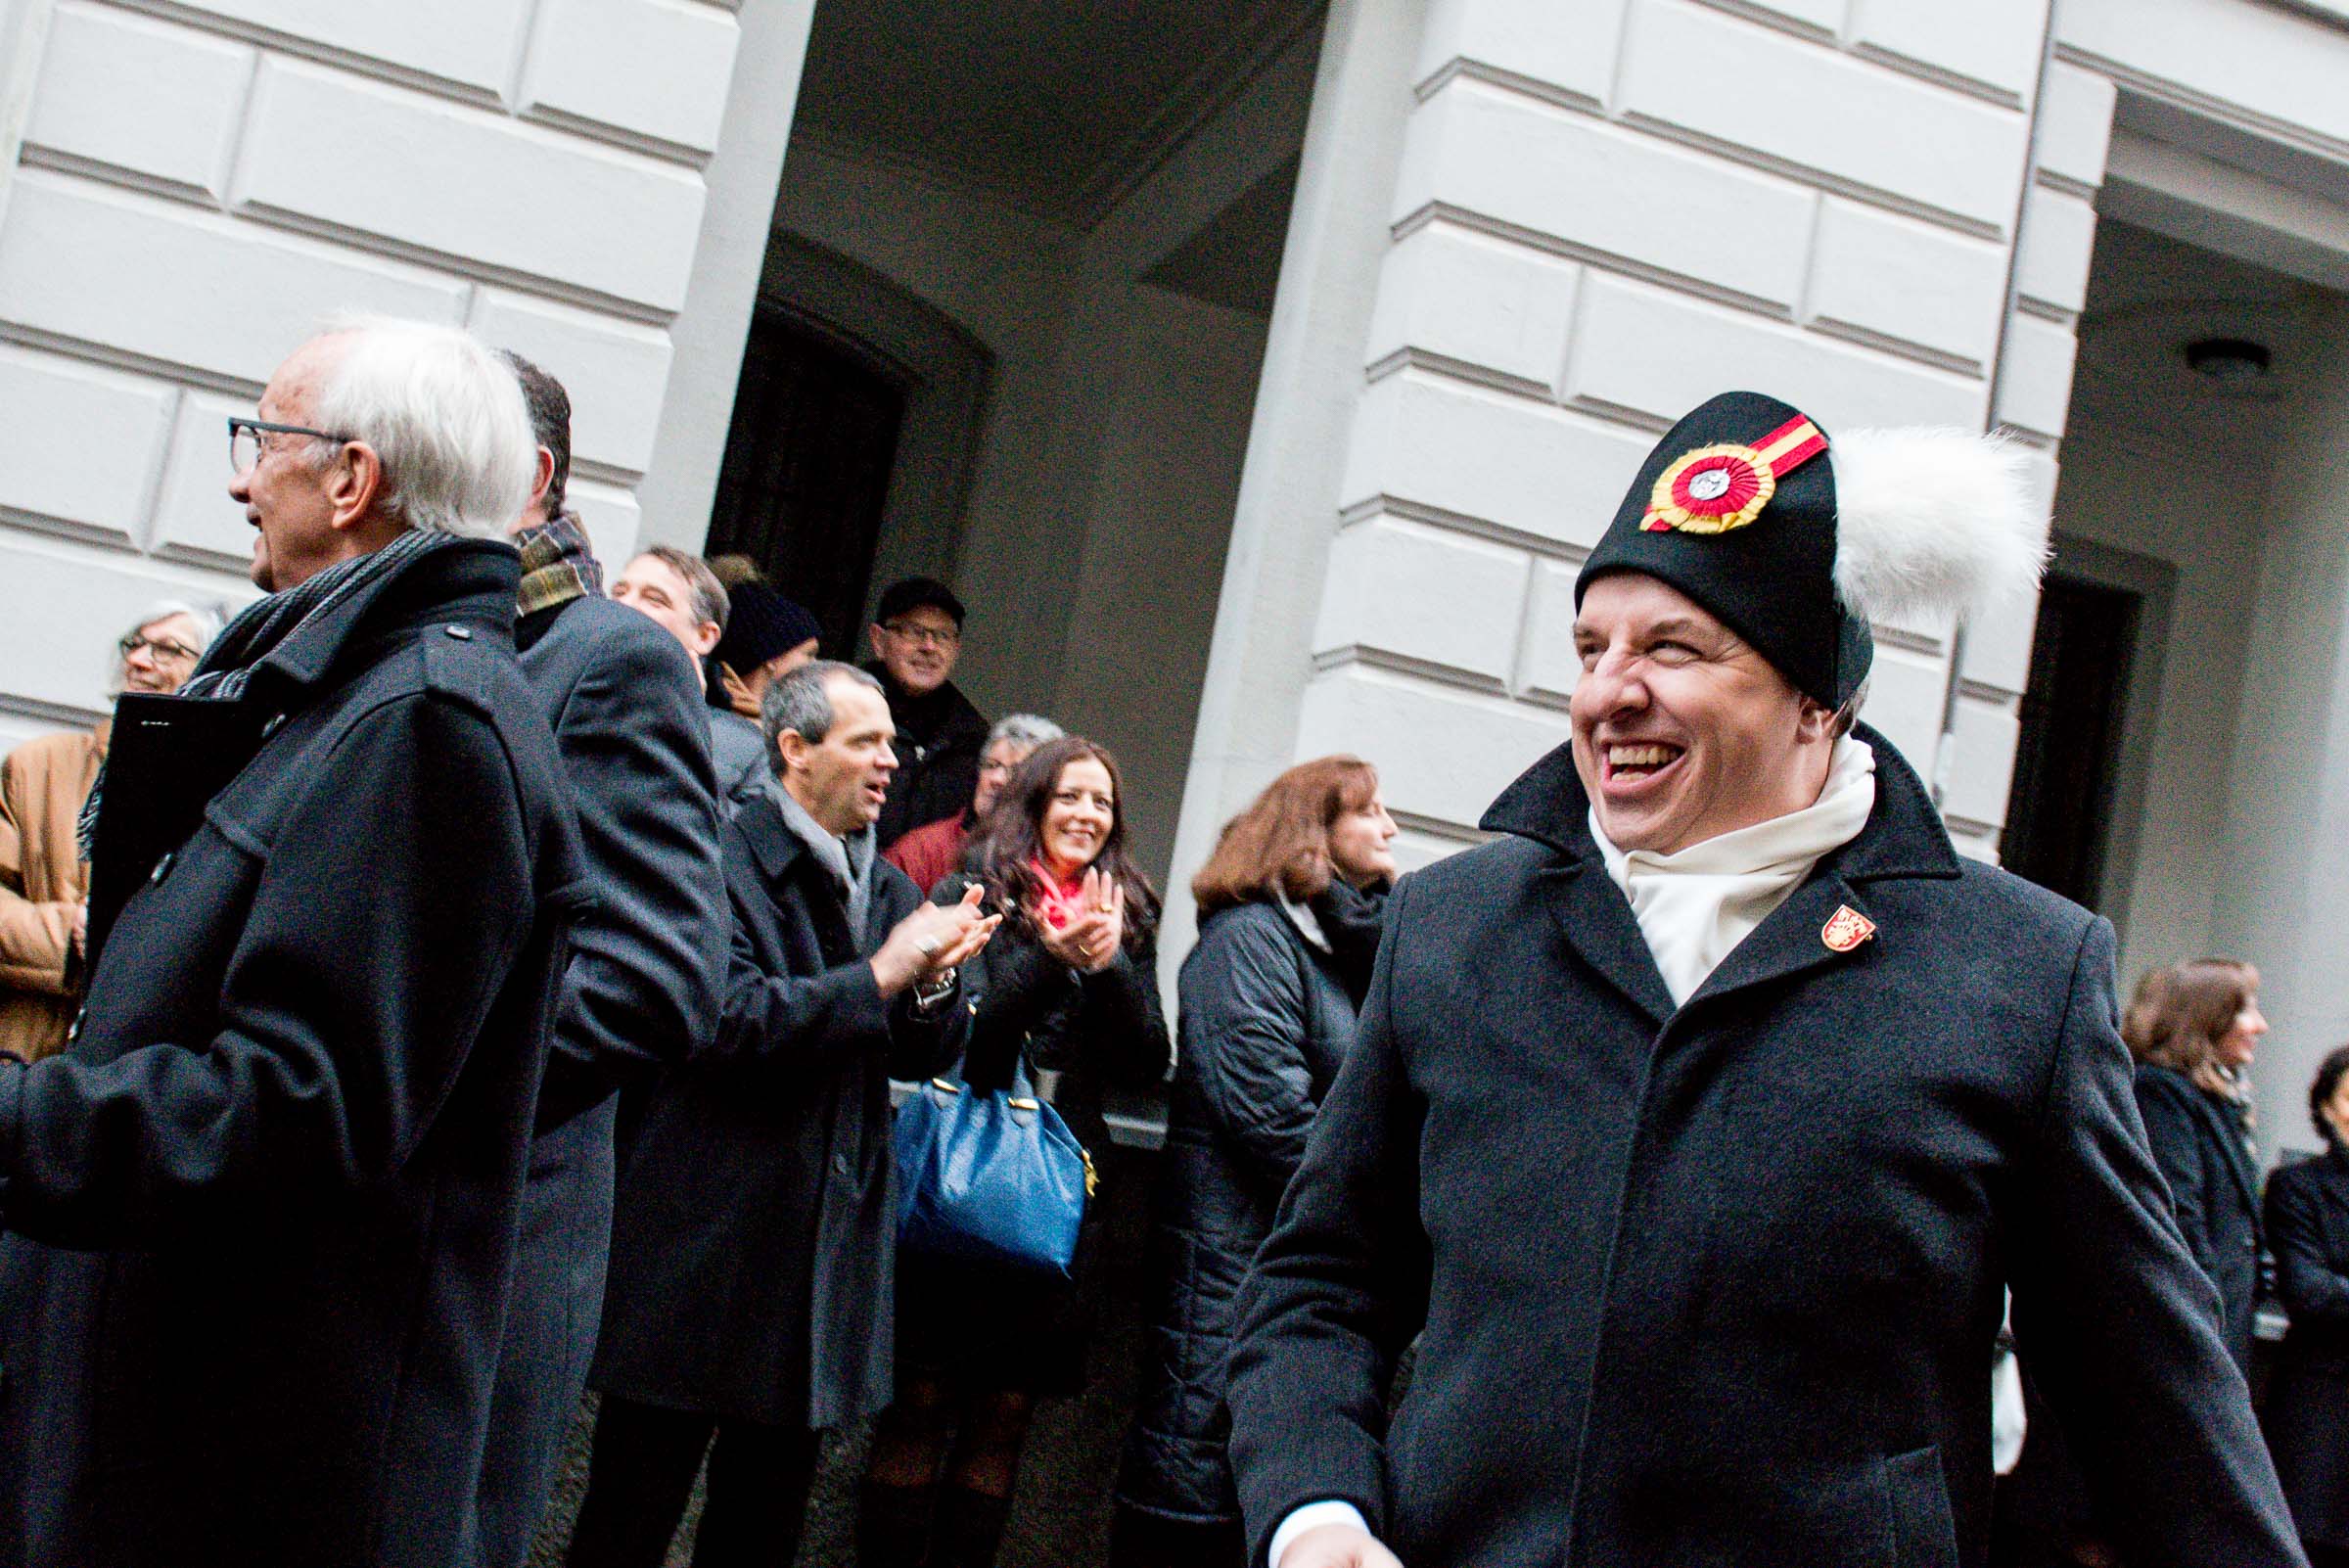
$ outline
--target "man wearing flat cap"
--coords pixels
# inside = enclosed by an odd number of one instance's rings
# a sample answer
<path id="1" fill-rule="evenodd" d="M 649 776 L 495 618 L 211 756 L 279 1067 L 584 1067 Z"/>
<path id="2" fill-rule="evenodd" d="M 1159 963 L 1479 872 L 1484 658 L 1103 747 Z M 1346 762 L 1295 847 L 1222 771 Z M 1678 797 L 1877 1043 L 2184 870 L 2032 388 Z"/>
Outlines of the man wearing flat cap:
<path id="1" fill-rule="evenodd" d="M 960 653 L 965 607 L 949 588 L 933 578 L 914 576 L 894 581 L 881 593 L 869 638 L 876 658 L 864 668 L 883 683 L 896 730 L 899 767 L 876 828 L 884 852 L 910 831 L 962 809 L 973 796 L 990 724 L 950 679 Z"/>
<path id="2" fill-rule="evenodd" d="M 2140 1129 L 2114 1015 L 2110 926 L 2054 896 L 1955 853 L 1922 784 L 1885 738 L 1854 720 L 1871 658 L 1870 617 L 1963 614 L 2031 582 L 2045 547 L 2012 453 L 1958 432 L 1827 433 L 1792 406 L 1741 392 L 1694 410 L 1654 449 L 1579 579 L 1572 739 L 1505 791 L 1482 823 L 1497 839 L 1407 878 L 1396 892 L 1362 1027 L 1246 1288 L 1228 1396 L 1235 1473 L 1258 1563 L 1279 1568 L 1558 1564 L 1571 1568 L 1971 1568 L 1988 1550 L 1991 1352 L 2009 1286 L 2020 1344 L 2044 1351 L 2048 1393 L 2132 1562 L 2192 1568 L 2285 1568 L 2302 1560 L 2209 1287 L 2184 1247 Z M 1397 1354 L 1418 1336 L 1412 1379 L 1390 1422 L 1386 1396 Z"/>

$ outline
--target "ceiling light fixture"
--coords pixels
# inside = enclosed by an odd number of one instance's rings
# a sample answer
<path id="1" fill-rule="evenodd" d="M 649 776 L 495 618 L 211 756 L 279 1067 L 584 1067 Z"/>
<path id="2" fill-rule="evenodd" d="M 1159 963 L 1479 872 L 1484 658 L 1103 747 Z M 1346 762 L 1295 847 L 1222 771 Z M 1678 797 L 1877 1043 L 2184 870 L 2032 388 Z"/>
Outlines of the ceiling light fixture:
<path id="1" fill-rule="evenodd" d="M 2245 339 L 2215 336 L 2188 345 L 2185 350 L 2186 361 L 2193 371 L 2216 382 L 2228 385 L 2241 385 L 2264 380 L 2271 372 L 2271 352 L 2264 345 Z"/>

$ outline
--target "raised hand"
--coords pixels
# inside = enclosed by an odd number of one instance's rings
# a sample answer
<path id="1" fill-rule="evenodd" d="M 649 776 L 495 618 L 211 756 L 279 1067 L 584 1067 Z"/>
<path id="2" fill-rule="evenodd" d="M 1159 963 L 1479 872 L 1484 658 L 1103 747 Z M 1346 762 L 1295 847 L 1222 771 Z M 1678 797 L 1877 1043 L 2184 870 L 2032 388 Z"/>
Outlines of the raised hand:
<path id="1" fill-rule="evenodd" d="M 1039 930 L 1038 942 L 1053 958 L 1081 972 L 1097 973 L 1115 962 L 1123 941 L 1125 899 L 1123 888 L 1109 875 L 1096 869 L 1086 871 L 1081 883 L 1076 914 L 1061 928 Z"/>
<path id="2" fill-rule="evenodd" d="M 973 883 L 958 903 L 946 905 L 926 904 L 905 917 L 892 931 L 869 962 L 882 994 L 889 997 L 911 985 L 967 962 L 984 948 L 1002 919 L 999 915 L 986 915 L 978 908 L 985 890 Z"/>

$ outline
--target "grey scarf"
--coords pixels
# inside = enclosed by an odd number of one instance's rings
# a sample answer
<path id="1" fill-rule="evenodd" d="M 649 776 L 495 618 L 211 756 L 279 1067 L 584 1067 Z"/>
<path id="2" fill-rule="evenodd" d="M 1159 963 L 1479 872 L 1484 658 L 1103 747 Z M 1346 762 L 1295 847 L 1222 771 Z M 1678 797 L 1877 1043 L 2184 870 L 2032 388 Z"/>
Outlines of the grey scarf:
<path id="1" fill-rule="evenodd" d="M 870 825 L 846 839 L 830 834 L 777 780 L 767 784 L 767 791 L 777 803 L 784 820 L 832 879 L 846 905 L 851 927 L 860 945 L 866 940 L 877 853 L 876 832 Z"/>

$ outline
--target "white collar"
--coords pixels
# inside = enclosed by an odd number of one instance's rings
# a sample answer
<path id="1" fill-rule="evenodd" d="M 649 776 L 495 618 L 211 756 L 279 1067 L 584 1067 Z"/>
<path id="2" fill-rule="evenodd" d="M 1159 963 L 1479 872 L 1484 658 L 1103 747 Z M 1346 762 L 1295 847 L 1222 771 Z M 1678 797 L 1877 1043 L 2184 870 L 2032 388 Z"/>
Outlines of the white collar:
<path id="1" fill-rule="evenodd" d="M 1624 893 L 1676 1003 L 1684 1001 L 1733 948 L 1774 910 L 1824 855 L 1852 841 L 1865 828 L 1875 804 L 1874 753 L 1866 744 L 1847 735 L 1836 741 L 1823 790 L 1810 807 L 1670 853 L 1620 850 L 1600 831 L 1594 807 L 1588 822 L 1609 877 Z"/>

